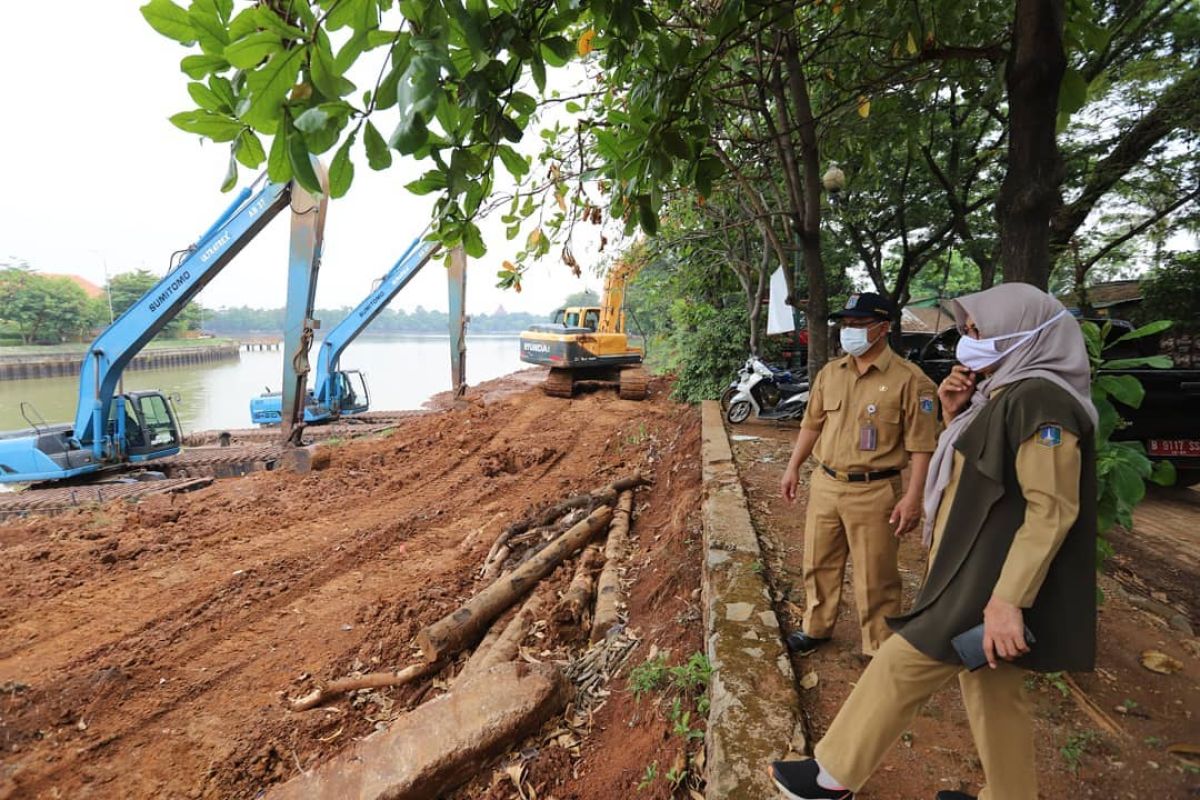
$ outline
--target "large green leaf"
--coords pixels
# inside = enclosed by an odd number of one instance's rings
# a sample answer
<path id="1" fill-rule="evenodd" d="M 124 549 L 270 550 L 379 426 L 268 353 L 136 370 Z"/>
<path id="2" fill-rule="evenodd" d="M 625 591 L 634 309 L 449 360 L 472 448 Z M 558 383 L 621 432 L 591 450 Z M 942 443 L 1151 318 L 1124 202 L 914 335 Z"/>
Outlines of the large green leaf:
<path id="1" fill-rule="evenodd" d="M 319 107 L 314 107 L 306 110 L 297 117 L 294 123 L 296 128 L 306 134 L 320 132 L 330 121 L 330 116 Z"/>
<path id="2" fill-rule="evenodd" d="M 425 121 L 420 113 L 414 111 L 401 118 L 400 122 L 395 129 L 389 142 L 390 146 L 395 148 L 403 155 L 411 155 L 427 141 L 429 133 Z"/>
<path id="3" fill-rule="evenodd" d="M 482 258 L 486 253 L 486 249 L 479 228 L 473 223 L 468 222 L 464 227 L 462 240 L 464 249 L 467 255 L 473 258 Z"/>
<path id="4" fill-rule="evenodd" d="M 1156 334 L 1164 331 L 1172 327 L 1173 323 L 1171 320 L 1159 320 L 1147 324 L 1123 335 L 1111 344 L 1115 344 Z"/>
<path id="5" fill-rule="evenodd" d="M 410 193 L 417 195 L 426 195 L 433 192 L 442 190 L 447 187 L 447 182 L 445 172 L 441 170 L 432 170 L 427 172 L 420 178 L 407 184 L 406 187 Z"/>
<path id="6" fill-rule="evenodd" d="M 350 150 L 355 140 L 355 134 L 351 133 L 336 153 L 331 163 L 329 171 L 329 186 L 330 196 L 334 198 L 343 197 L 350 187 L 354 176 L 354 166 L 350 157 Z"/>
<path id="7" fill-rule="evenodd" d="M 250 169 L 256 169 L 266 160 L 266 153 L 257 135 L 248 129 L 243 129 L 236 140 L 234 151 L 238 161 Z"/>
<path id="8" fill-rule="evenodd" d="M 386 169 L 392 165 L 392 156 L 385 140 L 372 122 L 367 121 L 364 136 L 364 144 L 370 168 L 377 171 Z"/>
<path id="9" fill-rule="evenodd" d="M 250 90 L 250 102 L 242 117 L 251 126 L 264 132 L 273 132 L 281 117 L 283 104 L 289 91 L 295 83 L 305 54 L 305 48 L 298 47 L 273 55 L 265 65 L 247 76 L 247 84 Z"/>
<path id="10" fill-rule="evenodd" d="M 227 166 L 227 171 L 220 188 L 220 191 L 227 192 L 231 190 L 236 186 L 238 179 L 238 163 L 236 159 L 236 153 L 231 151 Z M 233 150 L 236 151 L 236 144 Z"/>
<path id="11" fill-rule="evenodd" d="M 1095 386 L 1106 392 L 1122 404 L 1137 409 L 1141 404 L 1145 395 L 1145 391 L 1138 379 L 1128 375 L 1109 375 L 1101 374 L 1096 379 Z"/>
<path id="12" fill-rule="evenodd" d="M 507 170 L 516 180 L 520 181 L 530 171 L 530 165 L 526 158 L 517 153 L 518 152 L 508 145 L 500 145 L 497 149 L 497 153 Z"/>
<path id="13" fill-rule="evenodd" d="M 244 37 L 228 45 L 224 51 L 224 57 L 235 67 L 242 69 L 251 69 L 257 66 L 266 58 L 283 50 L 282 44 L 278 35 L 269 31 L 259 31 Z"/>
<path id="14" fill-rule="evenodd" d="M 326 22 L 328 29 L 332 31 L 348 26 L 357 31 L 365 31 L 378 25 L 378 11 L 376 0 L 339 0 L 331 8 Z"/>
<path id="15" fill-rule="evenodd" d="M 316 45 L 310 49 L 310 68 L 313 81 L 322 94 L 331 99 L 343 97 L 355 91 L 355 85 L 343 76 L 337 66 L 331 51 L 328 38 L 322 34 L 318 39 Z"/>
<path id="16" fill-rule="evenodd" d="M 147 22 L 155 31 L 184 45 L 191 45 L 196 41 L 197 35 L 187 11 L 170 0 L 151 0 L 139 9 L 142 15 Z"/>
<path id="17" fill-rule="evenodd" d="M 258 4 L 255 9 L 257 22 L 260 27 L 266 30 L 272 31 L 281 37 L 298 40 L 308 38 L 306 32 L 288 23 L 283 19 L 267 4 Z M 292 3 L 288 5 L 293 8 L 305 5 L 305 3 Z"/>
<path id="18" fill-rule="evenodd" d="M 313 165 L 303 137 L 291 133 L 288 138 L 288 159 L 292 170 L 293 178 L 305 189 L 314 194 L 322 194 L 324 191 Z"/>
<path id="19" fill-rule="evenodd" d="M 200 46 L 206 53 L 219 55 L 230 41 L 225 25 L 218 16 L 218 12 L 212 3 L 202 1 L 193 2 L 188 11 L 188 17 Z"/>
<path id="20" fill-rule="evenodd" d="M 1085 78 L 1077 69 L 1068 68 L 1064 74 L 1060 85 L 1059 104 L 1059 113 L 1068 116 L 1079 110 L 1086 104 L 1088 87 Z"/>
<path id="21" fill-rule="evenodd" d="M 210 111 L 222 113 L 232 113 L 232 107 L 224 99 L 203 83 L 188 83 L 188 91 L 193 100 L 202 108 Z"/>
<path id="22" fill-rule="evenodd" d="M 240 133 L 244 127 L 243 123 L 227 115 L 205 110 L 194 110 L 179 113 L 170 117 L 170 121 L 177 127 L 185 131 L 206 137 L 216 142 L 233 141 Z"/>
<path id="23" fill-rule="evenodd" d="M 198 80 L 211 73 L 222 71 L 230 66 L 228 62 L 223 56 L 205 55 L 188 55 L 181 60 L 181 70 L 191 78 Z"/>
<path id="24" fill-rule="evenodd" d="M 1170 369 L 1173 365 L 1173 360 L 1166 356 L 1154 356 L 1106 361 L 1102 364 L 1102 370 L 1120 370 L 1146 368 L 1157 369 Z"/>
<path id="25" fill-rule="evenodd" d="M 278 133 L 274 137 L 268 156 L 268 178 L 275 183 L 283 183 L 289 181 L 292 176 L 292 171 L 290 166 L 287 130 L 285 126 L 280 126 Z"/>
<path id="26" fill-rule="evenodd" d="M 1156 461 L 1153 466 L 1153 470 L 1149 480 L 1161 486 L 1170 486 L 1175 484 L 1177 479 L 1177 472 L 1174 464 L 1168 461 Z"/>

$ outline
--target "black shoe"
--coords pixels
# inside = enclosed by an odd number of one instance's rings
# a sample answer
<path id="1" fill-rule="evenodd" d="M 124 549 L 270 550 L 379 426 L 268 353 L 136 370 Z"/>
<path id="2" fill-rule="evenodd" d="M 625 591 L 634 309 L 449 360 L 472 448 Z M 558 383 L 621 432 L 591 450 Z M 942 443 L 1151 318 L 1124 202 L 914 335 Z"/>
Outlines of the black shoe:
<path id="1" fill-rule="evenodd" d="M 977 798 L 962 792 L 956 791 L 940 791 L 936 796 L 935 800 L 977 800 Z"/>
<path id="2" fill-rule="evenodd" d="M 830 641 L 830 637 L 814 637 L 807 634 L 802 631 L 797 631 L 788 635 L 786 642 L 788 647 L 791 652 L 801 655 L 806 655 L 811 653 L 818 647 L 826 642 Z"/>
<path id="3" fill-rule="evenodd" d="M 853 792 L 847 789 L 828 789 L 819 785 L 817 781 L 819 767 L 815 759 L 788 761 L 776 761 L 771 764 L 770 775 L 786 800 L 853 800 Z"/>

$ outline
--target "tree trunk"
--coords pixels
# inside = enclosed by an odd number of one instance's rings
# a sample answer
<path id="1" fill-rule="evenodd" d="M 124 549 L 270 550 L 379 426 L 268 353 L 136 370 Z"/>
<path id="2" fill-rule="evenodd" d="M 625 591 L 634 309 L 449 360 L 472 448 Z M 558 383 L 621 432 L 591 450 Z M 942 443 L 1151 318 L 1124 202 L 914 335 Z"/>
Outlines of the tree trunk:
<path id="1" fill-rule="evenodd" d="M 474 642 L 489 624 L 529 591 L 536 583 L 585 546 L 612 518 L 612 508 L 606 505 L 596 509 L 586 518 L 564 533 L 519 567 L 488 586 L 462 606 L 420 632 L 416 640 L 426 660 L 432 662 L 459 651 Z"/>
<path id="2" fill-rule="evenodd" d="M 1050 219 L 1062 203 L 1060 185 L 1064 175 L 1063 162 L 1057 146 L 1056 133 L 1060 85 L 1067 63 L 1063 46 L 1064 0 L 1017 0 L 1013 32 L 1013 40 L 1006 71 L 1010 131 L 1008 169 L 998 197 L 996 213 L 1000 236 L 1004 280 L 1030 283 L 1044 290 L 1048 289 L 1050 266 Z"/>
<path id="3" fill-rule="evenodd" d="M 593 643 L 605 637 L 608 631 L 619 622 L 619 610 L 625 599 L 620 578 L 620 569 L 627 553 L 630 528 L 632 521 L 633 491 L 626 491 L 621 495 L 612 519 L 605 548 L 605 562 L 598 580 L 591 638 Z"/>
<path id="4" fill-rule="evenodd" d="M 803 168 L 803 196 L 804 204 L 800 234 L 802 258 L 807 278 L 807 295 L 806 317 L 809 336 L 808 369 L 810 380 L 814 380 L 817 373 L 827 360 L 829 349 L 829 330 L 826 324 L 829 311 L 825 270 L 821 248 L 821 177 L 815 118 L 795 39 L 790 33 L 785 36 L 784 55 L 790 93 L 796 110 L 797 131 L 801 145 L 800 149 Z"/>

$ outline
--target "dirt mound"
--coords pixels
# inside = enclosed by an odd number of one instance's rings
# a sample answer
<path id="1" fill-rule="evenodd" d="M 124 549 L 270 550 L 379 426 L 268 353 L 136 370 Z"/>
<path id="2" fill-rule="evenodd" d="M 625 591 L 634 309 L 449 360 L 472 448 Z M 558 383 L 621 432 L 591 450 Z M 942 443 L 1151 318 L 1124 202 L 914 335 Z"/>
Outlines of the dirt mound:
<path id="1" fill-rule="evenodd" d="M 476 572 L 500 528 L 535 506 L 598 487 L 637 468 L 654 475 L 656 485 L 640 494 L 630 623 L 646 641 L 691 652 L 702 646 L 697 602 L 698 414 L 667 401 L 665 386 L 653 386 L 649 400 L 630 403 L 607 391 L 567 401 L 544 397 L 523 372 L 448 410 L 403 421 L 391 435 L 336 446 L 328 469 L 304 476 L 272 471 L 220 482 L 189 496 L 160 497 L 0 526 L 0 548 L 9 567 L 0 581 L 0 798 L 254 797 L 266 786 L 314 766 L 439 688 L 428 684 L 356 695 L 330 709 L 297 715 L 286 710 L 280 697 L 304 695 L 315 679 L 400 667 L 415 661 L 414 634 L 478 590 Z M 558 799 L 628 797 L 650 758 L 670 762 L 665 721 L 646 726 L 642 743 L 625 728 L 628 699 L 615 683 L 613 699 L 596 714 L 598 725 L 584 756 L 572 758 L 560 747 L 532 752 L 529 767 L 543 784 L 560 786 Z M 550 580 L 569 581 L 569 565 Z"/>

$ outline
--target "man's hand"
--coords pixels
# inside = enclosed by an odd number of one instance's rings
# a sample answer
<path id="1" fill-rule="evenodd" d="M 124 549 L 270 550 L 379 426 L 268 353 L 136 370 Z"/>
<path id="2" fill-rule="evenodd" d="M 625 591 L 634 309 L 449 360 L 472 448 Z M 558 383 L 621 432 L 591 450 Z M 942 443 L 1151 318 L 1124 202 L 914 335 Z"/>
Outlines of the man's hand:
<path id="1" fill-rule="evenodd" d="M 964 366 L 956 365 L 938 387 L 937 393 L 942 407 L 944 419 L 948 422 L 965 408 L 974 392 L 975 388 L 975 374 Z"/>
<path id="2" fill-rule="evenodd" d="M 998 658 L 1011 661 L 1030 651 L 1025 639 L 1022 609 L 1018 606 L 993 596 L 984 610 L 984 631 L 983 648 L 991 668 L 996 669 Z"/>
<path id="3" fill-rule="evenodd" d="M 796 494 L 798 483 L 798 478 L 799 468 L 789 464 L 784 473 L 781 479 L 780 488 L 782 498 L 790 504 L 794 504 L 796 499 Z"/>
<path id="4" fill-rule="evenodd" d="M 916 497 L 906 494 L 898 501 L 891 514 L 889 522 L 895 526 L 894 535 L 899 538 L 917 526 L 921 516 L 921 505 Z"/>

